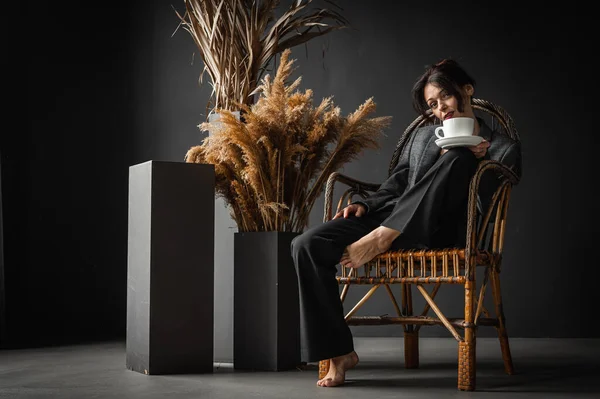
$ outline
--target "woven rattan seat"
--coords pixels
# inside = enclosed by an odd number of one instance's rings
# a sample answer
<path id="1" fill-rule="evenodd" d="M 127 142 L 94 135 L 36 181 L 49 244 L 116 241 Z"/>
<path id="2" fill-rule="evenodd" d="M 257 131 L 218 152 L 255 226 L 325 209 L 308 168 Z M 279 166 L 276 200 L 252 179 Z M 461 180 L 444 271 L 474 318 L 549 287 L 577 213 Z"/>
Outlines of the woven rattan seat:
<path id="1" fill-rule="evenodd" d="M 340 298 L 344 301 L 351 285 L 372 285 L 370 289 L 344 317 L 349 325 L 372 325 L 395 324 L 404 325 L 405 368 L 419 368 L 418 335 L 422 325 L 443 325 L 458 342 L 458 390 L 474 390 L 476 370 L 476 331 L 479 326 L 491 326 L 496 328 L 500 343 L 505 371 L 508 375 L 514 372 L 502 304 L 500 274 L 509 201 L 512 187 L 519 182 L 519 177 L 503 164 L 492 160 L 482 160 L 470 183 L 467 222 L 467 244 L 465 248 L 417 249 L 385 252 L 359 268 L 349 269 L 342 267 L 336 278 L 342 288 Z M 324 221 L 330 220 L 335 213 L 354 200 L 378 189 L 379 185 L 360 181 L 336 172 L 329 177 L 326 187 Z M 492 129 L 520 143 L 520 138 L 512 119 L 504 109 L 485 100 L 473 99 L 473 107 L 478 116 L 490 121 Z M 459 317 L 446 317 L 434 301 L 440 287 L 446 284 L 462 285 L 464 289 L 464 314 Z M 356 312 L 381 286 L 385 289 L 396 311 L 396 316 L 355 316 Z M 427 117 L 420 116 L 411 123 L 400 137 L 389 166 L 389 174 L 394 168 L 410 137 L 419 127 L 436 122 L 431 114 Z M 494 173 L 498 175 L 498 186 L 486 210 L 478 204 L 479 182 L 485 173 Z M 412 292 L 413 285 L 425 299 L 426 305 L 420 314 L 414 314 Z M 340 196 L 335 212 L 332 205 L 335 183 L 342 183 L 348 187 Z M 493 298 L 494 314 L 487 310 L 482 303 L 490 285 Z M 329 369 L 329 360 L 324 360 L 319 363 L 319 378 L 323 378 Z M 401 304 L 397 302 L 391 287 L 394 283 L 400 285 Z M 477 288 L 476 270 L 483 274 L 482 283 Z M 434 285 L 430 292 L 425 285 Z M 433 312 L 436 316 L 429 316 L 428 312 Z"/>

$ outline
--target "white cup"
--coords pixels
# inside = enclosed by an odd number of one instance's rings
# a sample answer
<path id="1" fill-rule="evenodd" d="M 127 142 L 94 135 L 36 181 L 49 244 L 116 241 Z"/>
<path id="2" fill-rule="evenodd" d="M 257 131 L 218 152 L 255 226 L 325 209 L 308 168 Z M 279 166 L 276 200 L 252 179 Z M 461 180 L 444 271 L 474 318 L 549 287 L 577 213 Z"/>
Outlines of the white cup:
<path id="1" fill-rule="evenodd" d="M 435 129 L 435 134 L 439 139 L 444 138 L 464 136 L 469 136 L 473 135 L 474 127 L 474 119 L 467 117 L 457 117 L 455 118 L 451 118 L 443 121 L 443 126 L 440 126 Z M 443 133 L 443 136 L 439 134 L 440 129 Z"/>

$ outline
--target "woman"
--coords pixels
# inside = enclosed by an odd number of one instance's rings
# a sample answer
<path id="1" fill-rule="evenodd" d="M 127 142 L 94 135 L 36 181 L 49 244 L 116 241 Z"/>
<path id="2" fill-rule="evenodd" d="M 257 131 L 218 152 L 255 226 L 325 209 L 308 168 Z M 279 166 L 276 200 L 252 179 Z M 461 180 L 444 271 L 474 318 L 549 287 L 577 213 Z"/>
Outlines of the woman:
<path id="1" fill-rule="evenodd" d="M 364 200 L 354 202 L 336 214 L 332 220 L 308 230 L 292 241 L 292 253 L 298 277 L 300 295 L 302 360 L 309 362 L 331 359 L 329 373 L 316 384 L 325 388 L 344 384 L 346 371 L 356 365 L 359 360 L 354 348 L 351 332 L 345 321 L 336 278 L 337 266 L 357 268 L 388 249 L 417 248 L 441 248 L 465 245 L 468 193 L 468 187 L 480 160 L 493 159 L 504 163 L 520 175 L 521 158 L 520 145 L 506 136 L 494 133 L 483 120 L 475 116 L 471 103 L 476 81 L 454 60 L 446 59 L 430 67 L 417 79 L 412 90 L 413 106 L 418 113 L 424 115 L 430 111 L 441 121 L 457 117 L 468 117 L 475 120 L 473 134 L 484 138 L 477 146 L 441 149 L 436 145 L 434 131 L 437 125 L 422 127 L 413 133 L 394 170 L 377 191 Z M 480 182 L 481 192 L 493 192 L 495 186 L 493 177 Z"/>

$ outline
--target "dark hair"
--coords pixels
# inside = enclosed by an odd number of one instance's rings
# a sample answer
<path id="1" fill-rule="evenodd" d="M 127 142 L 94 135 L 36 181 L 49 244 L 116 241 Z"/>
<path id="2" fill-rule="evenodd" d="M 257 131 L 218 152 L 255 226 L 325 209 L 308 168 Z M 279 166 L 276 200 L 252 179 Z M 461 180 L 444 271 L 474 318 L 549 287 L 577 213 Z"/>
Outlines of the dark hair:
<path id="1" fill-rule="evenodd" d="M 430 83 L 456 97 L 459 105 L 459 110 L 461 113 L 464 109 L 464 102 L 461 90 L 464 85 L 469 84 L 475 87 L 475 80 L 455 61 L 451 59 L 445 59 L 435 64 L 427 67 L 426 71 L 417 80 L 412 89 L 412 93 L 413 107 L 417 113 L 426 116 L 429 111 L 429 107 L 424 98 L 424 89 L 426 85 Z"/>

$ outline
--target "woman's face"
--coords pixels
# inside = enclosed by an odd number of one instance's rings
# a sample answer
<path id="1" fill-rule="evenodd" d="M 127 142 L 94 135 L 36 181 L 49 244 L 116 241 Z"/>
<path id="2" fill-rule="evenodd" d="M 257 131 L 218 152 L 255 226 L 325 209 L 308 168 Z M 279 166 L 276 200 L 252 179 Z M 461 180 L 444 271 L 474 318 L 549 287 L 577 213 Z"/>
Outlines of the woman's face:
<path id="1" fill-rule="evenodd" d="M 467 85 L 463 86 L 462 94 L 465 102 L 463 112 L 459 112 L 458 102 L 457 98 L 436 86 L 430 83 L 424 87 L 424 97 L 426 102 L 436 117 L 441 121 L 455 117 L 467 117 L 476 118 L 470 103 L 470 100 L 473 93 L 473 86 Z"/>

